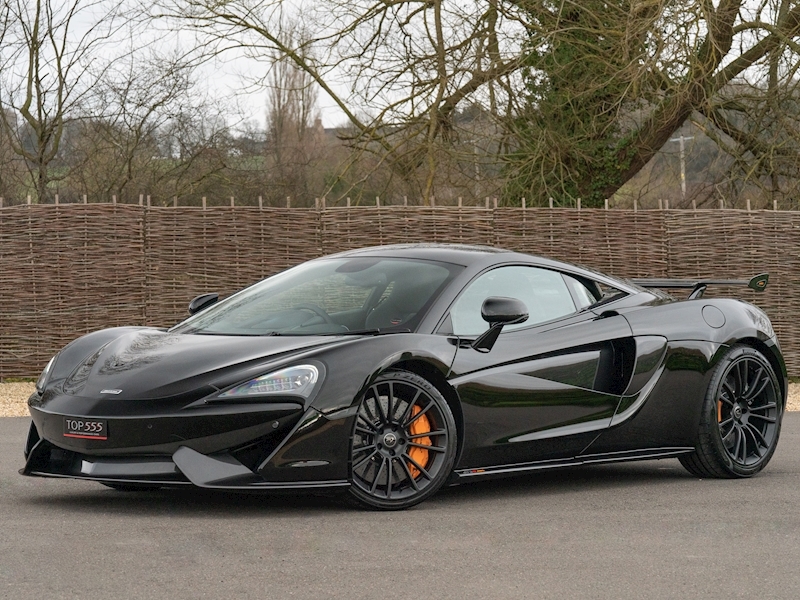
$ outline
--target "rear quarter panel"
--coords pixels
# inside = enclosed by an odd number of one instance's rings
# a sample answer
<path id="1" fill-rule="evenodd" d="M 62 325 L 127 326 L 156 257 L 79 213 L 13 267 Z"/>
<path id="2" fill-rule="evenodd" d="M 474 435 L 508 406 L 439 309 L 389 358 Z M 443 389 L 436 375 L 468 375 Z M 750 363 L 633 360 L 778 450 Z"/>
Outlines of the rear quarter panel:
<path id="1" fill-rule="evenodd" d="M 785 364 L 771 324 L 765 313 L 753 305 L 733 299 L 701 299 L 683 301 L 620 311 L 630 323 L 634 336 L 659 335 L 668 338 L 668 348 L 663 360 L 663 371 L 647 400 L 635 415 L 605 432 L 587 448 L 586 452 L 606 452 L 653 447 L 695 446 L 701 409 L 715 366 L 732 345 L 743 343 L 757 348 L 770 360 L 781 383 L 785 397 L 787 382 Z"/>

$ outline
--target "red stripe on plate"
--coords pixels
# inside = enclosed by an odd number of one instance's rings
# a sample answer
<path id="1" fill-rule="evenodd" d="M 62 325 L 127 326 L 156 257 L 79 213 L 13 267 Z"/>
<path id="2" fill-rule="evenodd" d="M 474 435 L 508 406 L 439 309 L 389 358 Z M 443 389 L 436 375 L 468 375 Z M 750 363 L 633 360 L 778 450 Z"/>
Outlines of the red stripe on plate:
<path id="1" fill-rule="evenodd" d="M 68 437 L 84 439 L 103 440 L 107 440 L 108 438 L 106 437 L 92 436 L 73 434 L 64 434 L 63 433 L 64 437 Z"/>

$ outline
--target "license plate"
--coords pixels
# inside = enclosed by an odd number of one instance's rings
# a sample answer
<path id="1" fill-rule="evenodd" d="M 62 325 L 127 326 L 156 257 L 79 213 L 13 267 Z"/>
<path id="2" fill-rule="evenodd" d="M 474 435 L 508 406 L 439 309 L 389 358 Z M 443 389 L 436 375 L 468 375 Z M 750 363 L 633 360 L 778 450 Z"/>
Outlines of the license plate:
<path id="1" fill-rule="evenodd" d="M 72 417 L 64 417 L 63 424 L 63 433 L 64 437 L 99 440 L 108 440 L 108 428 L 106 420 L 76 418 Z"/>

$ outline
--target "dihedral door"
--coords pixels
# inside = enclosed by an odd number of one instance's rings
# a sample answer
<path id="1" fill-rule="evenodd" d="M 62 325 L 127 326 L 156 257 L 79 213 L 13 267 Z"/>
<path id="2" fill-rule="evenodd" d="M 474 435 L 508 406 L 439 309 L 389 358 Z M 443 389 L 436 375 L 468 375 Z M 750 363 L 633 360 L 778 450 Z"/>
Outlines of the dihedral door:
<path id="1" fill-rule="evenodd" d="M 570 283 L 567 277 L 555 272 L 541 274 L 541 270 L 528 267 L 511 267 L 493 274 L 492 286 L 483 285 L 479 277 L 475 286 L 483 291 L 474 295 L 469 287 L 464 292 L 464 301 L 458 299 L 451 310 L 453 332 L 462 339 L 453 364 L 450 379 L 461 400 L 465 424 L 463 454 L 456 468 L 470 468 L 574 457 L 578 454 L 609 425 L 632 372 L 635 355 L 635 345 L 630 327 L 624 318 L 612 312 L 599 315 L 589 310 L 578 311 L 574 299 L 562 282 Z M 481 352 L 469 347 L 464 338 L 473 338 L 477 325 L 474 318 L 465 318 L 464 312 L 474 313 L 477 299 L 488 294 L 514 297 L 522 300 L 530 309 L 530 321 L 503 331 L 490 352 Z M 514 285 L 504 284 L 505 273 Z M 554 318 L 555 310 L 568 313 Z M 543 317 L 548 320 L 536 324 Z"/>

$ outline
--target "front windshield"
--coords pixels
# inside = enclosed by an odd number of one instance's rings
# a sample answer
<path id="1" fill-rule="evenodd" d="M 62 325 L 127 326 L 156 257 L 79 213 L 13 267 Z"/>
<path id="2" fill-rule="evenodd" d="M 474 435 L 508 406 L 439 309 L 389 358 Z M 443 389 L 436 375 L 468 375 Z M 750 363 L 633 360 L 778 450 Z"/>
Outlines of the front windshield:
<path id="1" fill-rule="evenodd" d="M 308 262 L 266 279 L 193 316 L 172 328 L 172 332 L 226 335 L 308 335 L 343 334 L 353 331 L 414 330 L 432 302 L 462 267 L 438 262 L 409 259 L 357 257 L 319 260 Z"/>

